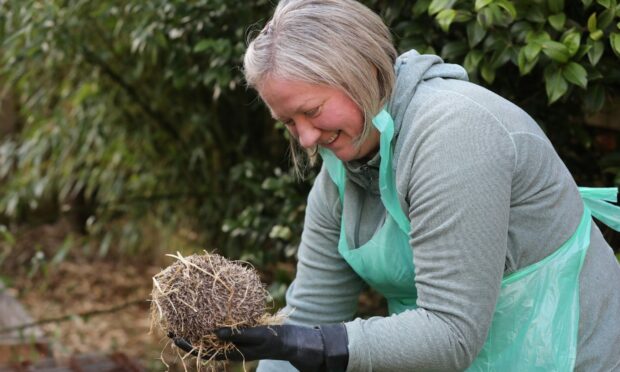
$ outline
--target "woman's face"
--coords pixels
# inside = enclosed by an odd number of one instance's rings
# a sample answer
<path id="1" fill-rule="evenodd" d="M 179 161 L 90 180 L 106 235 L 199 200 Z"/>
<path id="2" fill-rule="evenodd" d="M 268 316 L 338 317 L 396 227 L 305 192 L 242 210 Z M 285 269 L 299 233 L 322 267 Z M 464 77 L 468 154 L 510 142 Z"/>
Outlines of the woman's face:
<path id="1" fill-rule="evenodd" d="M 291 134 L 304 148 L 311 149 L 318 145 L 331 150 L 341 161 L 349 161 L 364 158 L 373 154 L 378 149 L 379 141 L 379 132 L 373 127 L 370 135 L 361 146 L 354 146 L 355 139 L 359 137 L 363 130 L 364 122 L 363 112 L 354 101 L 349 98 L 342 90 L 325 85 L 319 85 L 273 77 L 269 77 L 262 81 L 257 88 L 262 99 L 269 107 L 274 118 L 283 122 Z"/>

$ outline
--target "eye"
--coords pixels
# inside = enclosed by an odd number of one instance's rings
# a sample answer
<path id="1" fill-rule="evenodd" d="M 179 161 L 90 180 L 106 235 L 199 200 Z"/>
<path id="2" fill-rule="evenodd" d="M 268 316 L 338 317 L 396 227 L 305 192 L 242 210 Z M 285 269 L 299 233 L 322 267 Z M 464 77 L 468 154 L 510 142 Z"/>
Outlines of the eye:
<path id="1" fill-rule="evenodd" d="M 318 116 L 318 115 L 320 111 L 320 106 L 317 107 L 312 109 L 304 112 L 304 115 L 311 118 Z"/>

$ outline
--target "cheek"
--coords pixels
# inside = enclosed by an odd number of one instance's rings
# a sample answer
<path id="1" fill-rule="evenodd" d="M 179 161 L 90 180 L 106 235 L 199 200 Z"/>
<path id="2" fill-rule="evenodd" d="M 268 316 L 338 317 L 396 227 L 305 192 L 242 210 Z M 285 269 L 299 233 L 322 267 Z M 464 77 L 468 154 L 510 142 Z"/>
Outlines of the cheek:
<path id="1" fill-rule="evenodd" d="M 352 118 L 346 111 L 342 110 L 342 108 L 339 108 L 326 112 L 317 119 L 316 119 L 314 123 L 315 127 L 320 128 L 324 130 L 342 130 L 349 126 L 348 123 L 350 123 Z"/>
<path id="2" fill-rule="evenodd" d="M 362 112 L 357 105 L 352 102 L 347 100 L 336 111 L 335 120 L 342 128 L 338 129 L 346 129 L 354 134 L 359 134 L 356 132 L 361 132 L 362 128 L 364 124 L 363 116 Z"/>

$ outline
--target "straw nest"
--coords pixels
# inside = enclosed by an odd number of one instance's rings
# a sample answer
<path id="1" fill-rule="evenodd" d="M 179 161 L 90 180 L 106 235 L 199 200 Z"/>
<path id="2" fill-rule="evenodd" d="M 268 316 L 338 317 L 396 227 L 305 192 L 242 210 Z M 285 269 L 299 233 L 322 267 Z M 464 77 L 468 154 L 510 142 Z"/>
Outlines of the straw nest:
<path id="1" fill-rule="evenodd" d="M 153 277 L 153 283 L 151 313 L 151 325 L 157 325 L 166 333 L 171 332 L 184 338 L 192 344 L 199 355 L 213 356 L 235 347 L 231 344 L 219 341 L 212 331 L 222 327 L 248 327 L 279 323 L 277 318 L 269 315 L 267 307 L 268 294 L 255 269 L 248 265 L 226 259 L 219 255 L 206 252 L 201 255 L 194 255 L 183 257 L 179 254 L 170 256 L 178 260 Z"/>

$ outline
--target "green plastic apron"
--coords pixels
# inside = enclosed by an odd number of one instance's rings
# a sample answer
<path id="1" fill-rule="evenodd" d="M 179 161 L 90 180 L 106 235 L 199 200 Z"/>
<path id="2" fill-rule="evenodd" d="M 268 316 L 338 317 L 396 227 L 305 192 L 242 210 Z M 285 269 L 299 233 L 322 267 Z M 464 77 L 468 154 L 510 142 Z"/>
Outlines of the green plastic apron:
<path id="1" fill-rule="evenodd" d="M 581 221 L 574 235 L 551 255 L 540 261 L 507 276 L 502 281 L 500 293 L 487 339 L 481 351 L 467 371 L 573 371 L 576 356 L 579 316 L 579 275 L 589 245 L 591 215 L 620 232 L 620 208 L 607 202 L 616 202 L 618 189 L 614 188 L 580 188 L 585 207 Z M 338 251 L 358 275 L 372 287 L 386 297 L 390 314 L 396 314 L 416 308 L 417 297 L 412 249 L 409 244 L 410 222 L 400 206 L 396 192 L 392 168 L 392 155 L 391 142 L 394 130 L 393 119 L 384 109 L 373 119 L 373 123 L 380 133 L 380 155 L 379 184 L 382 202 L 388 212 L 383 226 L 367 243 L 353 250 L 347 244 L 343 215 Z M 338 186 L 341 204 L 345 197 L 345 171 L 342 162 L 327 149 L 319 149 L 332 181 Z"/>

